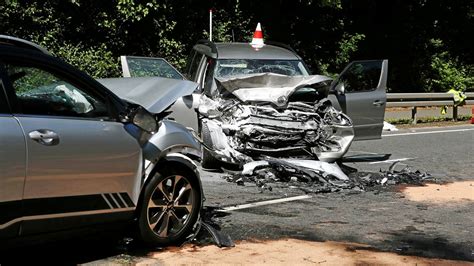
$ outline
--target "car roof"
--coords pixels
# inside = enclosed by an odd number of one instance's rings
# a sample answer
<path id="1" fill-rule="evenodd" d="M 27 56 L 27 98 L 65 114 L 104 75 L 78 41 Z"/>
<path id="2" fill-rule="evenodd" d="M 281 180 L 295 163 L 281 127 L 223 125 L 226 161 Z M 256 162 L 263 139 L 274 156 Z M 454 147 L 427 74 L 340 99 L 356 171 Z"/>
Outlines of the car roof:
<path id="1" fill-rule="evenodd" d="M 284 47 L 274 45 L 266 44 L 262 48 L 258 49 L 253 48 L 249 43 L 243 43 L 234 42 L 230 43 L 216 43 L 198 44 L 194 46 L 194 49 L 201 53 L 205 54 L 213 58 L 220 59 L 259 59 L 294 60 L 300 60 L 301 58 L 295 53 L 291 50 L 287 49 Z"/>
<path id="2" fill-rule="evenodd" d="M 15 37 L 6 35 L 0 35 L 0 45 L 6 45 L 29 49 L 37 51 L 47 55 L 51 55 L 52 54 L 43 47 L 39 45 L 29 41 Z"/>

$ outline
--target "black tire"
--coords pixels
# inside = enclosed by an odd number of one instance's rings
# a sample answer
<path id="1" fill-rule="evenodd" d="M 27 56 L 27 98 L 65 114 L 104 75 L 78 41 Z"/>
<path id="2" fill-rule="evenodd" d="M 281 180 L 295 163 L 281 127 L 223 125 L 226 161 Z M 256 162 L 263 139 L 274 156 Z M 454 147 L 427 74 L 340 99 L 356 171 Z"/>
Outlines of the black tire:
<path id="1" fill-rule="evenodd" d="M 174 167 L 171 169 L 160 169 L 152 174 L 151 180 L 146 186 L 140 201 L 138 220 L 138 225 L 141 238 L 148 245 L 160 246 L 180 244 L 190 235 L 197 220 L 201 209 L 202 197 L 199 181 L 193 172 L 185 167 Z M 173 193 L 172 190 L 178 188 L 179 194 Z M 185 190 L 189 185 L 190 191 Z M 183 223 L 179 223 L 181 217 Z M 192 206 L 189 212 L 189 206 Z"/>
<path id="2" fill-rule="evenodd" d="M 209 169 L 220 169 L 221 163 L 221 162 L 214 157 L 207 149 L 203 147 L 201 166 L 204 168 Z M 209 129 L 206 123 L 201 123 L 201 136 L 204 143 L 206 145 L 211 148 L 213 148 L 212 138 L 211 137 Z"/>

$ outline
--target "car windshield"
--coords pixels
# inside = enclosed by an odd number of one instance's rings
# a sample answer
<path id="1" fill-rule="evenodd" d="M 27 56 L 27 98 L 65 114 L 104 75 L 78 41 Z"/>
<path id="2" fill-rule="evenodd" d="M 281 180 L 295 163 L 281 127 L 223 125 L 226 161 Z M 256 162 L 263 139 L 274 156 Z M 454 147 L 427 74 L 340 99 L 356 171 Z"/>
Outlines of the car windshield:
<path id="1" fill-rule="evenodd" d="M 302 62 L 298 60 L 273 60 L 251 59 L 221 59 L 217 61 L 214 77 L 225 78 L 232 77 L 242 75 L 264 73 L 273 73 L 285 75 L 289 76 L 308 75 L 308 73 L 304 66 Z"/>

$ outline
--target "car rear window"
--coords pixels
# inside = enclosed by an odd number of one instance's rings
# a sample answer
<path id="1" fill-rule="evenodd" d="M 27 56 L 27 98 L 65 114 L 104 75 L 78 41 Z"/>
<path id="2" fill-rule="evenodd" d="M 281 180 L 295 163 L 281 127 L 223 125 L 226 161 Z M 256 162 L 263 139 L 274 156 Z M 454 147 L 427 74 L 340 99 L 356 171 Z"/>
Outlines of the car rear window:
<path id="1" fill-rule="evenodd" d="M 289 76 L 308 75 L 308 73 L 305 68 L 302 62 L 297 60 L 273 60 L 251 59 L 221 59 L 217 61 L 215 72 L 215 77 L 226 78 L 235 76 L 252 74 L 265 73 L 273 73 L 285 75 Z"/>

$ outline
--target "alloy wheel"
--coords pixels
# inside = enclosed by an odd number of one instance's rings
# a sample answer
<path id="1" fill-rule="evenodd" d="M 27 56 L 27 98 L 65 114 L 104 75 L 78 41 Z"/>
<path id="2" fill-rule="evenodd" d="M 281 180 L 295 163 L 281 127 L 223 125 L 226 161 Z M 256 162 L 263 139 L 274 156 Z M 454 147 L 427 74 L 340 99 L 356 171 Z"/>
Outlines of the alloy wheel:
<path id="1" fill-rule="evenodd" d="M 161 238 L 167 238 L 172 237 L 180 233 L 189 221 L 195 205 L 193 195 L 195 192 L 190 182 L 184 176 L 178 175 L 173 175 L 165 178 L 156 186 L 149 200 L 147 208 L 147 214 L 148 224 L 150 228 L 155 234 Z"/>

